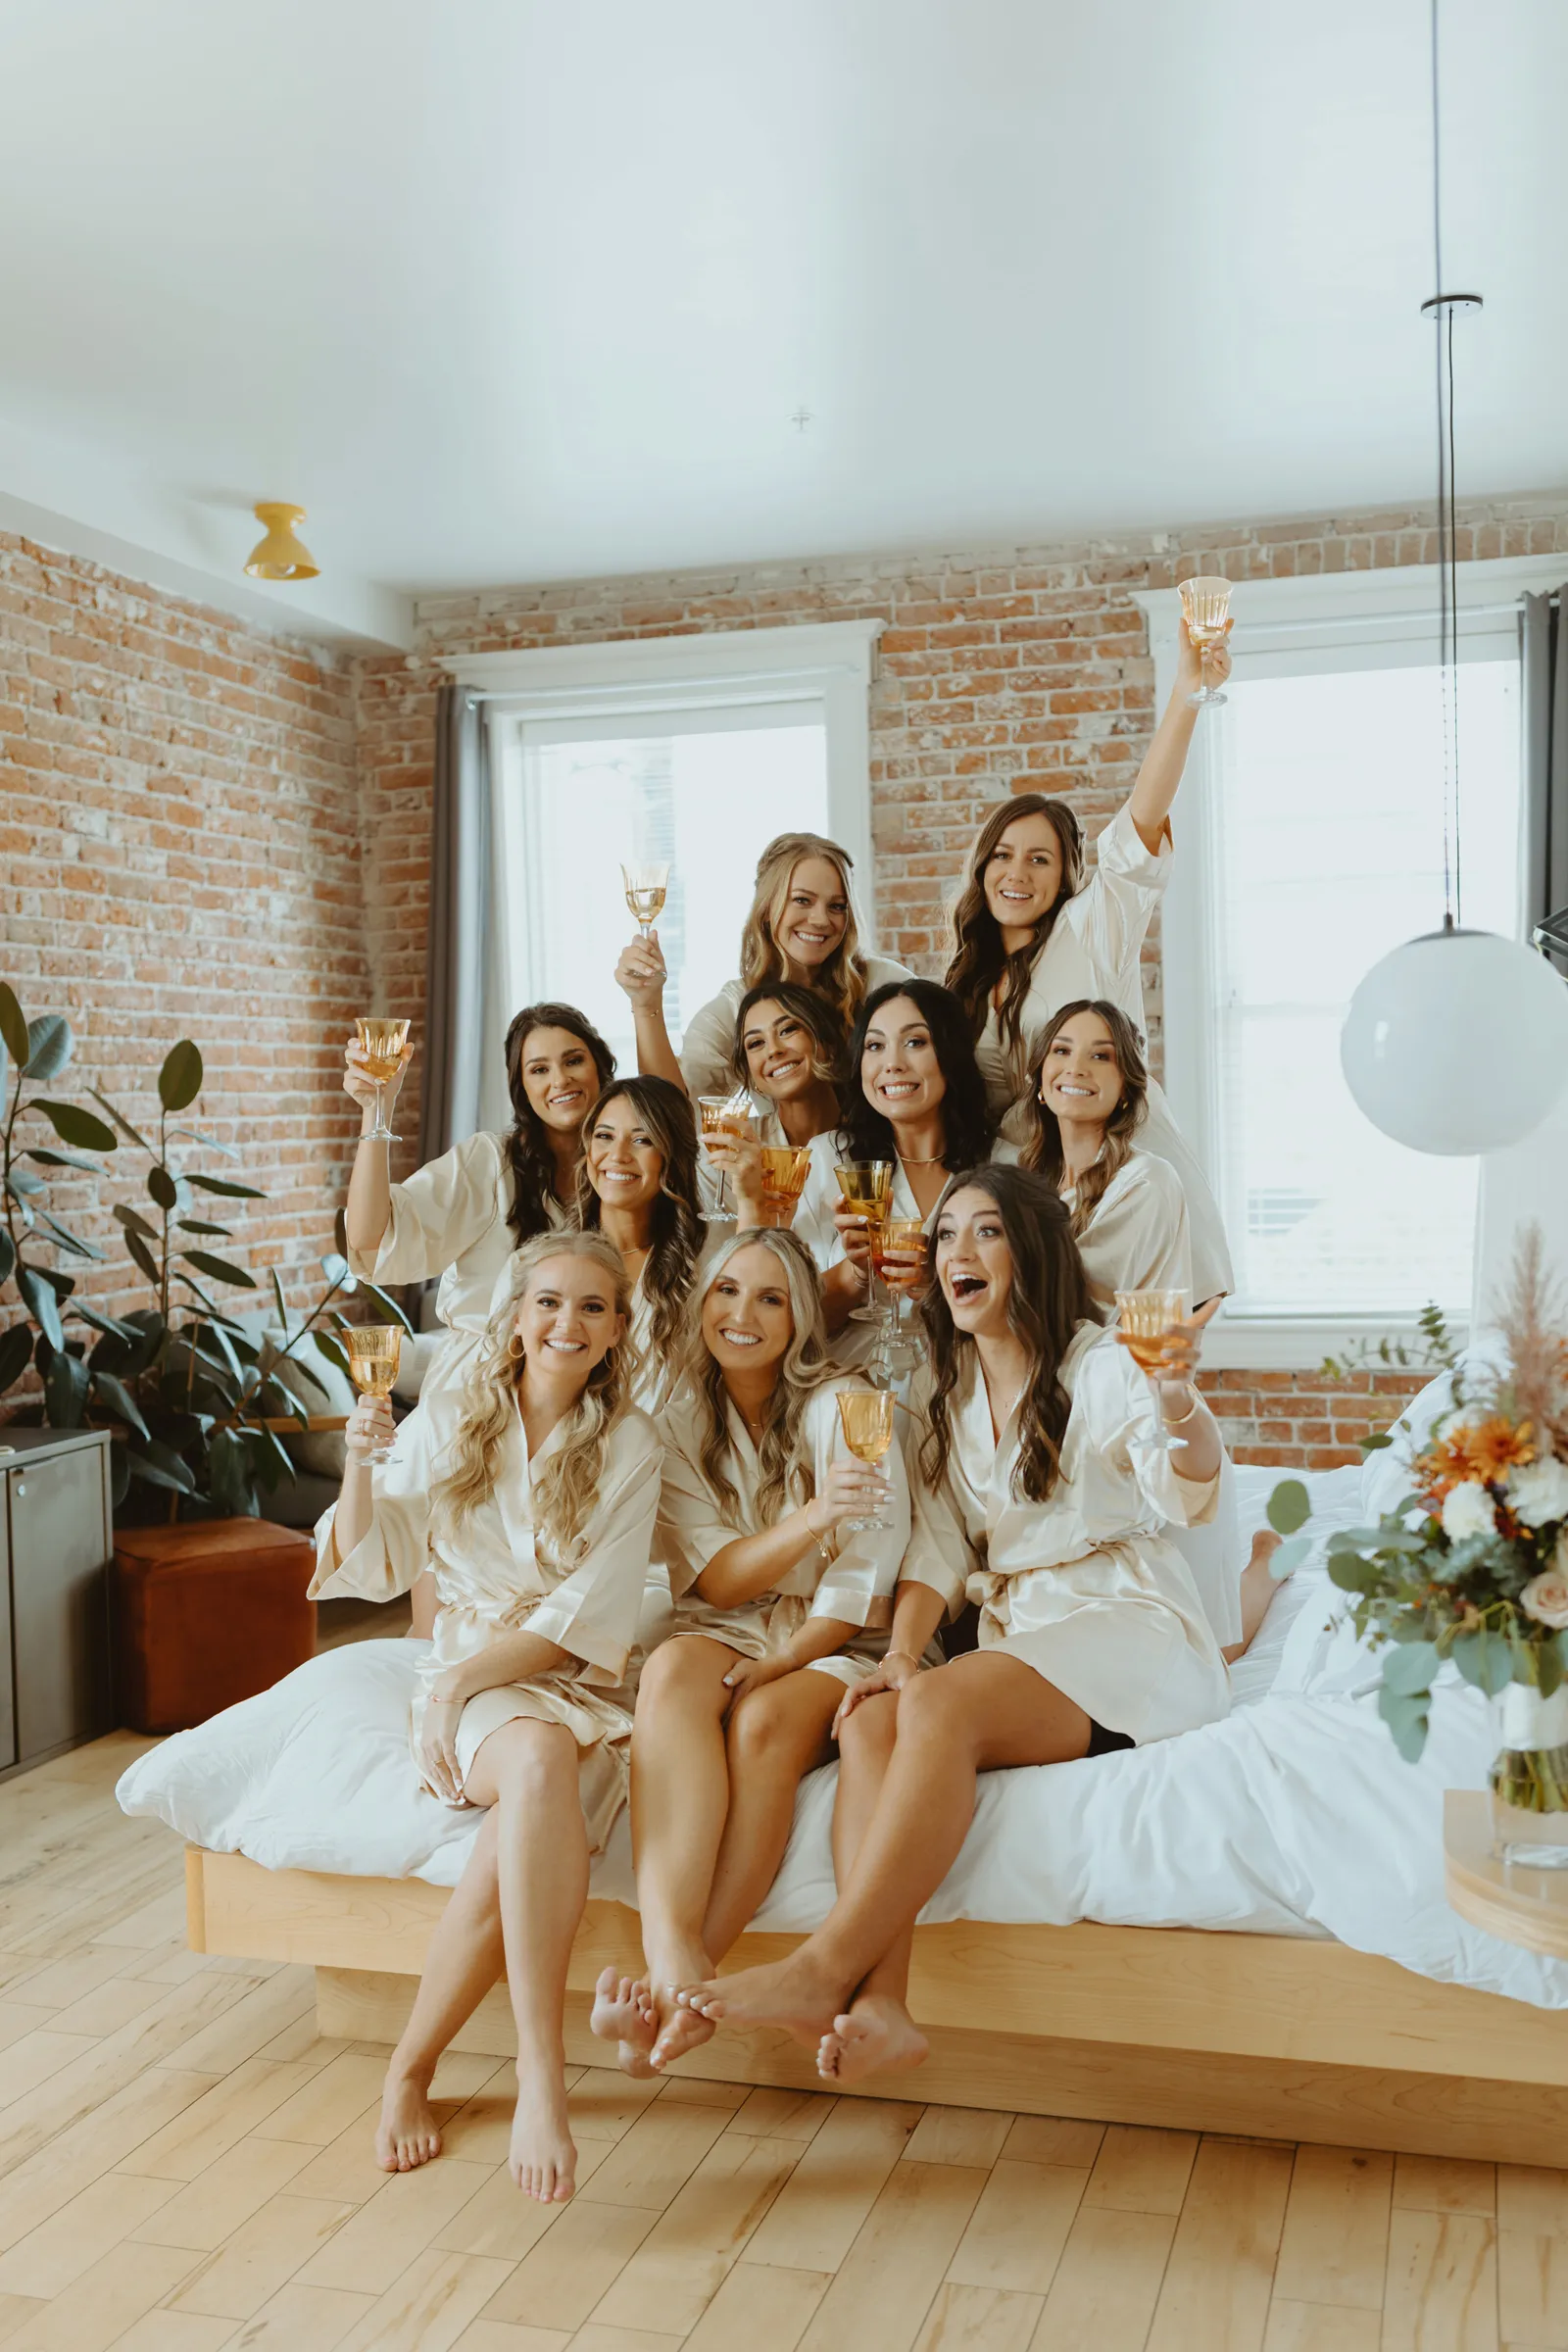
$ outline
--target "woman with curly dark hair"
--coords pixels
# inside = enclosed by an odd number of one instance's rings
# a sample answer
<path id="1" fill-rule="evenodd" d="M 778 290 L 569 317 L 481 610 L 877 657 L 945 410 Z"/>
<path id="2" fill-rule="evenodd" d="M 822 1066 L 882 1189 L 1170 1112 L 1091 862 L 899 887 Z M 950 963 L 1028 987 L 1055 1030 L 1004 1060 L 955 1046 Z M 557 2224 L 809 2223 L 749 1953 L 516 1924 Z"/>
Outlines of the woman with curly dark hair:
<path id="1" fill-rule="evenodd" d="M 811 1166 L 792 1223 L 823 1273 L 824 1316 L 840 1361 L 866 1355 L 874 1344 L 871 1325 L 848 1320 L 866 1299 L 871 1266 L 871 1232 L 865 1218 L 842 1194 L 837 1170 L 854 1161 L 883 1161 L 893 1166 L 890 1217 L 925 1225 L 951 1173 L 989 1158 L 995 1131 L 963 1012 L 949 991 L 928 979 L 909 979 L 887 983 L 867 996 L 850 1045 L 842 1123 L 811 1141 Z M 912 1276 L 918 1253 L 911 1248 L 886 1259 L 885 1270 L 897 1283 Z M 760 1222 L 755 1204 L 741 1199 L 739 1223 Z"/>
<path id="2" fill-rule="evenodd" d="M 901 1570 L 891 1641 L 880 1666 L 846 1693 L 837 1717 L 843 1774 L 861 1780 L 863 1828 L 840 1871 L 838 1898 L 824 1925 L 783 1963 L 684 1988 L 680 1999 L 712 2022 L 784 2027 L 800 2039 L 818 2037 L 818 2069 L 829 2082 L 853 2082 L 879 2067 L 917 2065 L 927 2049 L 904 2003 L 912 1925 L 955 1862 L 973 1817 L 980 1772 L 1067 1761 L 1166 1738 L 1227 1714 L 1226 1669 L 1172 1531 L 1211 1509 L 1222 1458 L 1218 1430 L 1195 1384 L 1201 1319 L 1171 1327 L 1147 1374 L 1099 1320 L 1059 1196 L 1036 1173 L 996 1164 L 961 1172 L 945 1187 L 929 1247 L 932 1277 L 921 1306 L 932 1356 L 925 1440 L 914 1484 L 915 1529 Z M 939 1620 L 968 1594 L 980 1607 L 980 1647 L 931 1671 L 918 1660 Z"/>
<path id="3" fill-rule="evenodd" d="M 667 1393 L 671 1365 L 706 1231 L 699 1194 L 698 1143 L 691 1102 L 681 1089 L 659 1077 L 626 1077 L 610 1083 L 584 1121 L 576 1183 L 575 1223 L 584 1230 L 600 1230 L 621 1252 L 632 1286 L 629 1335 L 633 1401 L 655 1412 Z"/>
<path id="4" fill-rule="evenodd" d="M 349 1259 L 354 1272 L 382 1286 L 440 1279 L 435 1312 L 447 1335 L 426 1368 L 421 1386 L 461 1385 L 471 1368 L 489 1322 L 494 1288 L 513 1251 L 536 1235 L 568 1223 L 576 1196 L 576 1170 L 584 1117 L 615 1072 L 614 1054 L 585 1015 L 564 1004 L 543 1003 L 520 1009 L 508 1028 L 504 1052 L 514 1123 L 505 1133 L 478 1131 L 403 1182 L 390 1182 L 387 1145 L 371 1138 L 375 1095 L 356 1040 L 347 1047 L 344 1088 L 363 1110 L 362 1132 L 349 1188 L 346 1221 Z M 385 1088 L 389 1110 L 401 1074 Z"/>

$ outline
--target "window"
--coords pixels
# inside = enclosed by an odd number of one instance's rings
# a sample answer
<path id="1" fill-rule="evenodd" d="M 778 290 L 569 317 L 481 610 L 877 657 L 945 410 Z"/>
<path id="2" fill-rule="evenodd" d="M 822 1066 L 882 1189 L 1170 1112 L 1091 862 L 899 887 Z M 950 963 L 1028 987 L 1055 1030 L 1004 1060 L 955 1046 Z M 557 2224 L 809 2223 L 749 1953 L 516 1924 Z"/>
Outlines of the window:
<path id="1" fill-rule="evenodd" d="M 1234 601 L 1236 664 L 1226 706 L 1202 715 L 1175 818 L 1176 852 L 1164 930 L 1166 1080 L 1177 1115 L 1207 1165 L 1225 1220 L 1238 1278 L 1215 1361 L 1309 1364 L 1348 1335 L 1399 1329 L 1434 1298 L 1461 1324 L 1470 1315 L 1480 1163 L 1416 1153 L 1383 1136 L 1353 1104 L 1340 1067 L 1339 1035 L 1353 988 L 1383 954 L 1441 920 L 1443 737 L 1430 570 L 1239 585 Z M 1521 565 L 1462 565 L 1460 713 L 1464 921 L 1519 935 L 1520 749 L 1516 603 Z M 1174 612 L 1148 597 L 1163 699 L 1174 656 Z"/>
<path id="2" fill-rule="evenodd" d="M 465 657 L 450 665 L 456 678 L 483 699 L 490 746 L 492 870 L 488 911 L 481 1120 L 502 1126 L 509 1118 L 499 1042 L 518 1005 L 547 997 L 577 1004 L 607 1036 L 623 1070 L 636 1069 L 630 1005 L 612 979 L 615 962 L 634 926 L 621 890 L 620 863 L 662 858 L 670 864 L 668 894 L 658 927 L 669 972 L 664 1015 L 678 1049 L 684 1024 L 734 973 L 759 853 L 779 831 L 817 830 L 842 843 L 854 859 L 857 900 L 870 945 L 874 920 L 869 815 L 867 693 L 878 621 L 853 621 Z"/>

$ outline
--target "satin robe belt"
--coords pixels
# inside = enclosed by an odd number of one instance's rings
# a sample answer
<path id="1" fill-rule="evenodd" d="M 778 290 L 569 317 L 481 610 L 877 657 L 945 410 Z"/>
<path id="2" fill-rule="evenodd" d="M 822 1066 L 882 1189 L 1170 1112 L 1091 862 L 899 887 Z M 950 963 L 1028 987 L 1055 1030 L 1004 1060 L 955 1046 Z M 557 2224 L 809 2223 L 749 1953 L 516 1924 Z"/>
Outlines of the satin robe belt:
<path id="1" fill-rule="evenodd" d="M 1007 1634 L 1012 1630 L 1011 1588 L 1037 1577 L 1056 1577 L 1064 1601 L 1134 1598 L 1163 1601 L 1167 1598 L 1148 1572 L 1135 1544 L 1124 1542 L 1102 1545 L 1061 1560 L 1033 1560 L 1011 1571 L 1000 1572 L 986 1568 L 972 1572 L 965 1583 L 966 1597 Z"/>
<path id="2" fill-rule="evenodd" d="M 692 1598 L 676 1603 L 674 1634 L 704 1634 L 751 1660 L 780 1653 L 808 1622 L 811 1612 L 810 1597 L 794 1594 L 771 1594 L 728 1612 Z M 885 1632 L 892 1626 L 892 1597 L 873 1599 L 864 1630 L 868 1632 Z"/>

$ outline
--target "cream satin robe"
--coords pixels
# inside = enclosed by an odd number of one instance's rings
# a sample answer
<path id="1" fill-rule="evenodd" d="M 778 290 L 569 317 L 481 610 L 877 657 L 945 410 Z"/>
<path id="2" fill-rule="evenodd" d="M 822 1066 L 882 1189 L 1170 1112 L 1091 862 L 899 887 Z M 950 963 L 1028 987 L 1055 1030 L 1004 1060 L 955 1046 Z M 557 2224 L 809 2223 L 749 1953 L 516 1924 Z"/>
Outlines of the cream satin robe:
<path id="1" fill-rule="evenodd" d="M 680 1059 L 684 1081 L 694 1102 L 700 1095 L 729 1095 L 737 1086 L 734 1069 L 735 1024 L 748 987 L 738 976 L 725 983 L 718 995 L 698 1010 L 684 1027 Z M 909 977 L 907 969 L 900 963 L 875 955 L 863 956 L 866 995 L 885 983 Z"/>
<path id="2" fill-rule="evenodd" d="M 1056 1482 L 1047 1501 L 1034 1502 L 1011 1492 L 1020 1446 L 1015 1411 L 995 1440 L 986 1389 L 974 1350 L 951 1401 L 954 1442 L 942 1489 L 916 1486 L 914 1531 L 901 1575 L 930 1585 L 955 1608 L 964 1592 L 980 1605 L 980 1647 L 1004 1646 L 1078 1703 L 1097 1723 L 1142 1743 L 1190 1730 L 1229 1713 L 1228 1675 L 1189 1568 L 1172 1537 L 1173 1529 L 1204 1518 L 1213 1508 L 1218 1479 L 1200 1484 L 1181 1479 L 1160 1447 L 1152 1391 L 1126 1351 L 1097 1326 L 1082 1325 L 1060 1367 L 1072 1402 Z"/>
<path id="3" fill-rule="evenodd" d="M 460 1389 L 472 1365 L 490 1315 L 493 1294 L 517 1244 L 509 1222 L 514 1190 L 504 1136 L 479 1131 L 404 1182 L 391 1184 L 390 1222 L 373 1256 L 350 1252 L 351 1270 L 382 1287 L 440 1278 L 435 1310 L 446 1334 L 426 1369 L 420 1394 L 442 1388 Z M 552 1196 L 546 1196 L 550 1226 L 564 1227 L 566 1215 Z"/>
<path id="4" fill-rule="evenodd" d="M 438 1597 L 432 1643 L 419 1661 L 421 1688 L 412 1709 L 411 1743 L 416 1754 L 429 1688 L 445 1669 L 476 1654 L 502 1634 L 526 1629 L 568 1650 L 570 1660 L 546 1675 L 481 1691 L 464 1707 L 455 1745 L 465 1775 L 485 1737 L 514 1717 L 564 1723 L 578 1742 L 582 1800 L 593 1850 L 601 1851 L 629 1787 L 630 1694 L 623 1686 L 641 1610 L 659 1500 L 662 1449 L 647 1416 L 628 1409 L 613 1427 L 589 1519 L 564 1557 L 534 1520 L 533 1483 L 563 1435 L 560 1423 L 531 1461 L 521 1416 L 514 1407 L 504 1438 L 493 1494 L 450 1533 L 432 1530 L 428 1492 L 457 1432 L 462 1393 L 441 1387 L 397 1430 L 395 1464 L 372 1472 L 375 1500 L 371 1529 L 344 1559 L 335 1561 L 331 1510 L 318 1522 L 312 1597 L 357 1596 L 382 1602 L 410 1590 L 423 1568 L 433 1570 Z"/>
<path id="5" fill-rule="evenodd" d="M 814 1662 L 815 1668 L 850 1684 L 868 1674 L 886 1649 L 895 1587 L 910 1532 L 909 1486 L 898 1436 L 881 1465 L 894 1491 L 881 1515 L 891 1523 L 885 1531 L 834 1532 L 825 1540 L 833 1557 L 825 1562 L 815 1547 L 773 1590 L 731 1611 L 702 1601 L 693 1588 L 710 1562 L 728 1544 L 764 1530 L 757 1507 L 760 1466 L 750 1434 L 732 1404 L 727 1411 L 729 1443 L 722 1467 L 736 1494 L 736 1516 L 728 1521 L 701 1466 L 702 1421 L 688 1394 L 681 1393 L 663 1414 L 664 1460 L 658 1534 L 675 1600 L 674 1634 L 708 1634 L 744 1657 L 759 1658 L 782 1647 L 810 1616 L 832 1617 L 859 1629 L 837 1654 Z M 843 1438 L 837 1396 L 861 1384 L 847 1378 L 823 1387 L 808 1400 L 802 1431 L 819 1493 L 831 1463 L 853 1459 Z M 805 1499 L 804 1489 L 784 1506 L 781 1517 Z"/>
<path id="6" fill-rule="evenodd" d="M 810 1167 L 792 1223 L 792 1231 L 807 1245 L 821 1274 L 843 1260 L 846 1254 L 833 1210 L 842 1197 L 836 1172 L 846 1157 L 838 1131 L 830 1130 L 812 1139 Z M 834 1361 L 848 1364 L 865 1363 L 875 1351 L 878 1326 L 851 1318 L 829 1344 Z M 902 1163 L 895 1156 L 890 1214 L 896 1218 L 920 1219 L 921 1211 Z M 991 1155 L 995 1161 L 1016 1162 L 1019 1151 L 1015 1145 L 999 1140 Z M 935 1212 L 922 1220 L 925 1232 L 930 1232 Z"/>
<path id="7" fill-rule="evenodd" d="M 1179 1178 L 1167 1162 L 1145 1151 L 1135 1149 L 1107 1188 L 1078 1245 L 1095 1298 L 1113 1318 L 1115 1291 L 1148 1288 L 1192 1290 L 1191 1242 L 1187 1200 Z M 1217 1642 L 1225 1648 L 1242 1638 L 1240 1583 L 1247 1557 L 1234 1466 L 1226 1449 L 1214 1513 L 1201 1524 L 1173 1528 L 1170 1535 L 1188 1562 Z M 1075 1195 L 1070 1191 L 1062 1196 L 1070 1207 Z"/>
<path id="8" fill-rule="evenodd" d="M 1169 828 L 1156 855 L 1147 851 L 1125 806 L 1101 832 L 1095 845 L 1095 861 L 1081 890 L 1062 903 L 1047 941 L 1035 959 L 1015 1054 L 1004 1045 L 995 1008 L 990 1008 L 976 1051 L 994 1114 L 1002 1120 L 1004 1134 L 1022 1143 L 1028 1134 L 1027 1065 L 1034 1047 L 1053 1015 L 1064 1004 L 1083 998 L 1114 1002 L 1145 1035 L 1141 950 L 1168 876 L 1171 852 Z M 1176 1126 L 1160 1085 L 1151 1079 L 1147 1118 L 1140 1135 L 1144 1149 L 1172 1165 L 1183 1184 L 1191 1218 L 1195 1298 L 1198 1302 L 1236 1287 L 1220 1212 L 1202 1169 Z"/>

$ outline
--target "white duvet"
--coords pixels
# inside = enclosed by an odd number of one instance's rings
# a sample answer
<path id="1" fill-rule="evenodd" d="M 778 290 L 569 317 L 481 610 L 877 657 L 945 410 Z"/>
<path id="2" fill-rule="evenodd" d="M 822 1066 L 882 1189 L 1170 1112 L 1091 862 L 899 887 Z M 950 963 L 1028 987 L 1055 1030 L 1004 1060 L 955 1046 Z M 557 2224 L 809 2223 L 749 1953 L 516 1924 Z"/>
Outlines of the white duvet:
<path id="1" fill-rule="evenodd" d="M 1442 1791 L 1484 1787 L 1491 1750 L 1484 1701 L 1456 1680 L 1439 1685 L 1422 1764 L 1403 1764 L 1375 1709 L 1378 1667 L 1338 1614 L 1318 1544 L 1314 1557 L 1281 1590 L 1263 1631 L 1234 1674 L 1231 1717 L 1178 1738 L 1084 1762 L 985 1775 L 975 1821 L 958 1861 L 923 1914 L 926 1921 L 1096 1922 L 1332 1936 L 1423 1973 L 1552 2007 L 1568 2007 L 1568 1968 L 1474 1931 L 1447 1908 L 1443 1891 Z M 457 1883 L 480 1817 L 449 1810 L 418 1788 L 406 1734 L 419 1645 L 400 1640 L 350 1644 L 320 1656 L 267 1691 L 150 1750 L 122 1778 L 117 1794 L 127 1813 L 160 1818 L 191 1841 L 270 1866 Z M 829 1826 L 835 1773 L 830 1766 L 804 1784 L 787 1860 L 756 1924 L 762 1929 L 805 1930 L 820 1922 L 832 1900 Z M 1351 1468 L 1311 1479 L 1315 1537 L 1362 1519 L 1362 1473 Z M 593 1875 L 596 1894 L 635 1902 L 625 1815 Z M 1260 1525 L 1274 1471 L 1239 1471 L 1244 1524 Z"/>

